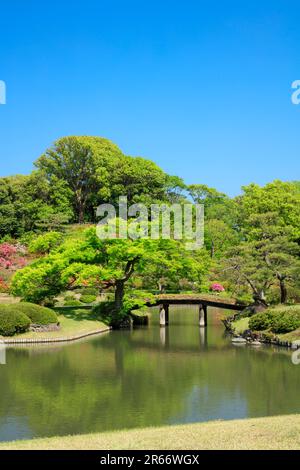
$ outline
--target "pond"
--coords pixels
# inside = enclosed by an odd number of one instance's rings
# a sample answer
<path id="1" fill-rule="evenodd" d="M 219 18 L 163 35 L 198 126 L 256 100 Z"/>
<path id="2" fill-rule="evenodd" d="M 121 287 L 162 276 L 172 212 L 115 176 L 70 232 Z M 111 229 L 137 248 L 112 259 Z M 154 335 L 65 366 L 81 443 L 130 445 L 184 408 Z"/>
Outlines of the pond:
<path id="1" fill-rule="evenodd" d="M 208 329 L 200 329 L 197 324 L 197 308 L 184 306 L 170 308 L 170 327 L 159 328 L 157 311 L 153 308 L 151 326 L 127 331 L 114 331 L 76 343 L 12 347 L 7 349 L 6 364 L 0 366 L 0 441 L 58 435 L 89 433 L 128 428 L 224 419 L 229 419 L 295 413 L 299 412 L 300 366 L 293 365 L 290 351 L 268 347 L 234 346 L 225 334 L 218 309 L 209 309 Z"/>

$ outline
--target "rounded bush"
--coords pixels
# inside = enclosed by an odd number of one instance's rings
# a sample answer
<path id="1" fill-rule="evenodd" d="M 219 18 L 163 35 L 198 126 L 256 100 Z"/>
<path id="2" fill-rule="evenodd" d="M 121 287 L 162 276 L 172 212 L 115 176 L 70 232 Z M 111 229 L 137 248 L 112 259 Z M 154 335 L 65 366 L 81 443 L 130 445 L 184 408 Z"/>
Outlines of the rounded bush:
<path id="1" fill-rule="evenodd" d="M 72 294 L 66 294 L 64 298 L 64 301 L 76 300 Z"/>
<path id="2" fill-rule="evenodd" d="M 92 303 L 97 300 L 95 299 L 98 298 L 94 295 L 90 295 L 84 294 L 86 295 L 81 295 L 80 300 L 82 302 L 88 304 Z"/>
<path id="3" fill-rule="evenodd" d="M 280 307 L 282 308 L 271 309 L 261 313 L 259 313 L 251 317 L 249 321 L 249 328 L 256 331 L 269 330 L 275 333 L 285 333 L 296 330 L 298 328 L 300 328 L 300 307 Z"/>
<path id="4" fill-rule="evenodd" d="M 82 294 L 87 295 L 92 295 L 97 296 L 99 293 L 98 289 L 96 288 L 91 287 L 87 287 L 82 289 Z"/>
<path id="5" fill-rule="evenodd" d="M 32 324 L 42 325 L 46 325 L 59 322 L 56 313 L 52 310 L 46 307 L 42 307 L 42 306 L 30 303 L 22 302 L 16 305 L 18 310 L 18 311 L 24 313 L 30 319 Z"/>
<path id="6" fill-rule="evenodd" d="M 74 307 L 78 306 L 82 306 L 83 304 L 79 301 L 75 299 L 71 300 L 68 300 L 64 302 L 64 306 L 74 306 Z"/>
<path id="7" fill-rule="evenodd" d="M 249 321 L 249 327 L 251 330 L 258 331 L 266 330 L 270 328 L 272 323 L 270 318 L 266 311 L 262 313 L 258 313 L 252 316 Z"/>
<path id="8" fill-rule="evenodd" d="M 296 330 L 296 329 L 300 327 L 300 311 L 292 310 L 293 309 L 289 309 L 287 310 L 282 312 L 278 311 L 277 315 L 273 318 L 272 322 L 272 326 L 271 328 L 274 333 L 285 333 Z"/>
<path id="9" fill-rule="evenodd" d="M 13 305 L 0 305 L 0 335 L 5 336 L 12 336 L 19 333 L 23 333 L 28 331 L 30 324 L 30 320 L 28 316 L 21 312 Z"/>

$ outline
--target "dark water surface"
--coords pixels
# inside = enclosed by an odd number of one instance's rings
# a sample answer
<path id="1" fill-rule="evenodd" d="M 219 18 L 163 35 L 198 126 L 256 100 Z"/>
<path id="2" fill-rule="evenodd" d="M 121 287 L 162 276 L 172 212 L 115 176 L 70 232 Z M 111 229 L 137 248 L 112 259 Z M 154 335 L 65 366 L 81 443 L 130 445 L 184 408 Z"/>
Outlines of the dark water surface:
<path id="1" fill-rule="evenodd" d="M 157 312 L 152 314 L 153 319 L 149 327 L 128 331 L 112 332 L 73 344 L 12 347 L 7 349 L 7 365 L 0 365 L 0 441 L 47 436 L 97 432 L 127 428 L 201 421 L 285 414 L 300 412 L 300 367 L 292 364 L 290 351 L 268 347 L 233 346 L 228 338 L 224 337 L 224 329 L 218 318 L 217 310 L 209 309 L 209 324 L 206 330 L 200 330 L 197 324 L 197 315 L 195 307 L 175 307 L 170 309 L 170 327 L 159 329 Z"/>

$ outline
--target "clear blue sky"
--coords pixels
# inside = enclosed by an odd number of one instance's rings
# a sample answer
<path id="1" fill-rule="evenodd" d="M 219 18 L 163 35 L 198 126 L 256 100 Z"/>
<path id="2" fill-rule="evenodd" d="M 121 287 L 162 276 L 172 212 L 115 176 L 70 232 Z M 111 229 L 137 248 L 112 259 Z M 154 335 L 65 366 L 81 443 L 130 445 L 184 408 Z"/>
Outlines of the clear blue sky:
<path id="1" fill-rule="evenodd" d="M 30 172 L 34 160 L 56 139 L 65 135 L 99 135 L 113 140 L 127 154 L 144 156 L 155 161 L 167 172 L 181 176 L 189 183 L 205 183 L 233 195 L 238 193 L 240 186 L 254 181 L 263 184 L 276 178 L 287 180 L 299 179 L 299 146 L 300 106 L 291 104 L 291 83 L 300 77 L 300 4 L 296 1 L 251 1 L 151 0 L 19 1 L 1 2 L 0 23 L 0 79 L 7 83 L 7 104 L 0 106 L 0 175 Z"/>

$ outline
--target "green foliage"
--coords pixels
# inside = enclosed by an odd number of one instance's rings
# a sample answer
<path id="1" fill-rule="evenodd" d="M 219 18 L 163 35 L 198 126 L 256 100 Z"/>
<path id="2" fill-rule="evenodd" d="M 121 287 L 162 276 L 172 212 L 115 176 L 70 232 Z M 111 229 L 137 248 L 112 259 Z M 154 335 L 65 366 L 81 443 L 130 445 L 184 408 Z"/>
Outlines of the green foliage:
<path id="1" fill-rule="evenodd" d="M 48 308 L 39 305 L 23 302 L 21 302 L 17 304 L 16 303 L 18 312 L 21 312 L 26 315 L 30 319 L 32 324 L 42 325 L 46 325 L 54 323 L 57 323 L 58 319 L 56 313 L 52 310 Z"/>
<path id="2" fill-rule="evenodd" d="M 133 310 L 141 310 L 145 309 L 145 305 L 148 303 L 153 304 L 151 303 L 155 303 L 155 297 L 154 295 L 149 293 L 150 292 L 138 291 L 131 291 L 126 294 L 125 293 L 123 304 L 123 311 L 125 315 L 127 315 Z"/>
<path id="3" fill-rule="evenodd" d="M 241 244 L 229 249 L 223 264 L 223 270 L 227 279 L 237 286 L 247 284 L 252 291 L 254 299 L 263 299 L 273 286 L 276 285 L 280 288 L 280 299 L 281 303 L 287 303 L 288 287 L 299 284 L 300 271 L 299 250 L 299 245 L 291 239 L 291 235 L 292 231 L 287 227 L 281 227 L 277 216 L 272 213 L 260 214 L 252 215 L 252 227 L 248 233 L 248 239 L 244 240 Z"/>
<path id="4" fill-rule="evenodd" d="M 237 198 L 240 208 L 239 213 L 240 223 L 245 233 L 253 233 L 253 217 L 262 216 L 269 214 L 276 215 L 277 221 L 276 226 L 289 228 L 291 232 L 291 238 L 295 240 L 300 239 L 300 191 L 295 183 L 284 182 L 277 180 L 262 187 L 256 184 L 252 184 L 248 186 L 243 187 L 244 194 Z"/>
<path id="5" fill-rule="evenodd" d="M 105 301 L 100 303 L 93 308 L 93 314 L 100 320 L 107 325 L 110 326 L 113 324 L 115 317 L 116 314 L 115 309 L 115 305 L 113 301 Z M 120 315 L 120 318 L 123 318 L 123 315 Z"/>
<path id="6" fill-rule="evenodd" d="M 0 178 L 0 238 L 8 234 L 15 237 L 21 237 L 24 233 L 32 231 L 40 225 L 49 228 L 54 228 L 55 224 L 51 223 L 51 220 L 59 217 L 64 218 L 65 223 L 69 222 L 73 216 L 69 200 L 70 196 L 70 192 L 63 180 L 59 180 L 54 176 L 47 180 L 41 172 L 34 171 L 30 176 L 17 175 L 9 177 Z"/>
<path id="7" fill-rule="evenodd" d="M 264 312 L 262 313 L 258 313 L 252 316 L 249 321 L 249 328 L 255 331 L 259 331 L 266 330 L 270 328 L 272 324 L 272 314 L 271 316 L 268 312 Z"/>
<path id="8" fill-rule="evenodd" d="M 63 237 L 61 233 L 53 231 L 54 232 L 48 232 L 37 237 L 31 241 L 28 248 L 30 253 L 46 254 L 48 253 L 53 249 L 58 246 L 62 243 Z"/>
<path id="9" fill-rule="evenodd" d="M 79 300 L 75 299 L 68 299 L 70 300 L 65 300 L 64 305 L 65 306 L 72 306 L 76 307 L 77 306 L 82 306 L 83 304 Z"/>
<path id="10" fill-rule="evenodd" d="M 292 307 L 279 307 L 275 309 L 270 309 L 264 312 L 257 314 L 250 318 L 249 323 L 249 328 L 256 331 L 269 330 L 274 333 L 278 334 L 293 331 L 300 327 L 300 306 L 296 306 Z"/>
<path id="11" fill-rule="evenodd" d="M 41 303 L 45 298 L 52 299 L 65 289 L 90 288 L 94 291 L 81 291 L 83 295 L 97 295 L 100 290 L 109 289 L 119 295 L 119 308 L 124 299 L 124 284 L 131 291 L 137 288 L 165 291 L 206 291 L 212 278 L 219 279 L 234 296 L 251 296 L 260 302 L 267 301 L 286 303 L 288 298 L 296 301 L 300 287 L 299 241 L 300 237 L 300 198 L 299 183 L 275 181 L 262 187 L 252 184 L 243 188 L 243 195 L 233 198 L 203 184 L 186 185 L 179 177 L 166 175 L 153 161 L 125 155 L 116 145 L 104 138 L 84 136 L 71 136 L 58 139 L 36 162 L 37 170 L 28 176 L 18 175 L 0 179 L 0 237 L 21 236 L 29 244 L 29 252 L 46 256 L 44 260 L 38 260 L 15 274 L 12 284 L 12 293 L 20 296 L 27 301 Z M 196 203 L 204 204 L 206 217 L 205 230 L 205 245 L 203 249 L 188 253 L 182 240 L 99 240 L 92 231 L 84 234 L 82 222 L 96 222 L 95 207 L 104 202 L 117 203 L 121 195 L 127 196 L 129 204 L 141 202 L 148 206 L 152 203 L 184 203 L 187 195 Z M 63 225 L 75 220 L 81 223 L 80 228 L 72 226 L 63 237 L 60 232 Z M 40 234 L 41 229 L 47 229 L 46 233 Z M 79 234 L 76 240 L 73 233 Z"/>
<path id="12" fill-rule="evenodd" d="M 276 314 L 274 317 L 271 328 L 274 333 L 284 333 L 292 331 L 300 327 L 300 308 L 299 306 L 296 308 L 284 309 L 280 309 L 276 310 Z"/>
<path id="13" fill-rule="evenodd" d="M 83 294 L 82 296 L 81 294 L 80 300 L 82 303 L 89 304 L 95 302 L 97 298 L 95 295 L 87 294 Z"/>
<path id="14" fill-rule="evenodd" d="M 68 294 L 64 296 L 64 301 L 74 300 L 74 295 L 72 294 Z"/>
<path id="15" fill-rule="evenodd" d="M 215 220 L 222 221 L 230 228 L 236 227 L 238 216 L 238 205 L 235 199 L 230 199 L 227 195 L 205 185 L 201 184 L 195 184 L 188 186 L 188 191 L 194 202 L 195 203 L 204 205 L 206 221 Z"/>
<path id="16" fill-rule="evenodd" d="M 27 315 L 21 312 L 18 308 L 18 304 L 14 305 L 8 305 L 0 304 L 0 335 L 7 336 L 12 336 L 16 334 L 26 332 L 29 328 L 31 322 Z"/>
<path id="17" fill-rule="evenodd" d="M 126 294 L 125 294 L 122 308 L 116 312 L 116 307 L 114 301 L 107 301 L 99 303 L 98 305 L 94 307 L 93 312 L 106 324 L 110 326 L 115 326 L 116 322 L 121 322 L 129 317 L 133 309 L 133 315 L 137 315 L 141 314 L 145 312 L 145 307 L 146 303 L 150 303 L 150 304 L 154 302 L 154 295 L 141 291 L 132 291 Z"/>
<path id="18" fill-rule="evenodd" d="M 12 280 L 11 292 L 15 295 L 20 297 L 29 302 L 40 303 L 46 298 L 52 298 L 64 290 L 65 285 L 61 277 L 61 273 L 68 263 L 68 261 L 62 257 L 57 255 L 49 255 L 48 257 L 40 259 L 16 273 Z"/>
<path id="19" fill-rule="evenodd" d="M 185 186 L 180 178 L 167 176 L 154 162 L 138 157 L 125 156 L 116 145 L 104 138 L 84 136 L 71 136 L 59 139 L 36 162 L 37 171 L 32 172 L 29 176 L 17 175 L 10 177 L 0 178 L 0 238 L 8 234 L 18 238 L 28 231 L 33 231 L 37 229 L 52 230 L 58 229 L 75 220 L 81 223 L 85 221 L 95 221 L 95 207 L 104 202 L 117 203 L 120 195 L 127 195 L 129 204 L 142 202 L 148 205 L 155 202 L 164 201 L 178 201 L 182 198 L 181 194 Z"/>
<path id="20" fill-rule="evenodd" d="M 86 295 L 92 295 L 96 297 L 97 297 L 99 293 L 98 289 L 91 287 L 88 287 L 80 289 L 81 294 Z"/>
<path id="21" fill-rule="evenodd" d="M 37 160 L 36 165 L 42 173 L 48 180 L 55 178 L 65 184 L 71 196 L 72 207 L 79 223 L 95 220 L 95 207 L 104 202 L 116 203 L 121 195 L 127 196 L 129 204 L 142 202 L 148 205 L 154 202 L 162 200 L 168 200 L 169 196 L 173 196 L 179 186 L 183 186 L 183 182 L 179 178 L 175 181 L 168 176 L 154 162 L 138 157 L 125 156 L 116 145 L 105 138 L 84 136 L 71 136 L 59 139 Z"/>
<path id="22" fill-rule="evenodd" d="M 150 316 L 151 315 L 143 310 L 135 310 L 129 314 L 133 322 L 133 325 L 136 326 L 143 326 L 148 325 Z"/>

